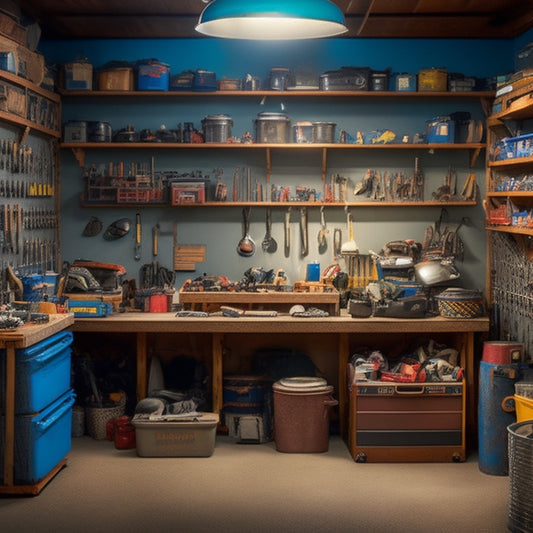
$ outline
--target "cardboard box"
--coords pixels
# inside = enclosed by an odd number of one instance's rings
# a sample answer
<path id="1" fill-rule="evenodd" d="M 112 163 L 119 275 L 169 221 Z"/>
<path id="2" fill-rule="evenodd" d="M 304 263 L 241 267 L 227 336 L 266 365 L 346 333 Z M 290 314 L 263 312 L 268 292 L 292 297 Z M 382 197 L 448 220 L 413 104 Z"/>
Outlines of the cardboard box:
<path id="1" fill-rule="evenodd" d="M 136 429 L 136 443 L 138 456 L 145 457 L 207 457 L 212 455 L 215 447 L 216 432 L 219 416 L 215 413 L 199 413 L 199 415 L 186 418 L 175 418 L 171 415 L 167 416 L 153 417 L 138 414 L 133 417 L 132 422 Z"/>

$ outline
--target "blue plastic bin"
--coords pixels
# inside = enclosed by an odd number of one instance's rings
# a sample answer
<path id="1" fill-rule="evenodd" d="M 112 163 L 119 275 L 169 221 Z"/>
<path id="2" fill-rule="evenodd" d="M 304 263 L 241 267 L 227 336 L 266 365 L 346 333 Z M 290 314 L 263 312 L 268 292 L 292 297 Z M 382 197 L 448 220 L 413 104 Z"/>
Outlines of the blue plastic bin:
<path id="1" fill-rule="evenodd" d="M 35 484 L 41 480 L 47 475 L 64 459 L 71 449 L 72 409 L 75 399 L 74 390 L 69 390 L 41 412 L 33 415 L 16 415 L 15 420 L 15 456 L 14 479 L 15 484 Z M 0 479 L 3 479 L 5 437 L 4 433 L 5 427 L 4 416 L 1 416 L 2 423 L 0 427 Z"/>
<path id="2" fill-rule="evenodd" d="M 71 388 L 71 347 L 73 340 L 73 334 L 69 331 L 63 331 L 27 348 L 17 350 L 15 358 L 15 414 L 27 414 L 36 413 L 42 410 Z M 5 364 L 6 354 L 5 350 L 0 350 L 0 412 L 5 412 Z"/>

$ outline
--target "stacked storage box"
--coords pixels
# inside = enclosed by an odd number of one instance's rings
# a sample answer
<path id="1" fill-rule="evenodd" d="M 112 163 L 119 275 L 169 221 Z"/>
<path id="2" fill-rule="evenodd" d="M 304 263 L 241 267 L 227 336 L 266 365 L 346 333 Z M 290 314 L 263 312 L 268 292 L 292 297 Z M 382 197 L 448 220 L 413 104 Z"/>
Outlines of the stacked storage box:
<path id="1" fill-rule="evenodd" d="M 15 368 L 15 458 L 14 478 L 15 484 L 26 485 L 34 484 L 46 477 L 65 457 L 71 449 L 72 408 L 75 396 L 70 386 L 72 332 L 63 331 L 27 348 L 17 350 Z M 3 476 L 4 468 L 5 430 L 5 369 L 6 355 L 3 349 L 0 354 L 0 476 Z"/>

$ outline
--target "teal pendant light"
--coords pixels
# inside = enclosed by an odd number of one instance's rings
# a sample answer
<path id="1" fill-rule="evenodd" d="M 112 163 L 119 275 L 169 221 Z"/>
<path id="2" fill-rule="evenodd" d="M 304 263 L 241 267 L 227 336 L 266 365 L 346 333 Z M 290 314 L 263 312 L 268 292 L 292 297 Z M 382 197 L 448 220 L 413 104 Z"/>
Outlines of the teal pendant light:
<path id="1" fill-rule="evenodd" d="M 288 40 L 322 38 L 339 35 L 347 31 L 343 14 L 337 5 L 328 0 L 214 0 L 202 11 L 196 30 L 206 36 L 235 39 L 268 40 Z"/>

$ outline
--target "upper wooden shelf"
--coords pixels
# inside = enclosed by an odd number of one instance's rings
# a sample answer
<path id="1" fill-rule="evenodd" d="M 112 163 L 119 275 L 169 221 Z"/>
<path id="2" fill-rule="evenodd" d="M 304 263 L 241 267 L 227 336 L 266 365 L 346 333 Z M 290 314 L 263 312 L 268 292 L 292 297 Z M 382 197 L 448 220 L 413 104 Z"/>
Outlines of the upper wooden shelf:
<path id="1" fill-rule="evenodd" d="M 190 97 L 244 97 L 270 96 L 285 97 L 321 97 L 378 98 L 383 97 L 396 98 L 494 98 L 494 91 L 437 92 L 425 91 L 354 91 L 301 90 L 294 90 L 278 91 L 274 90 L 240 91 L 116 91 L 84 90 L 60 90 L 59 92 L 62 96 L 69 97 L 155 97 L 169 98 Z"/>

